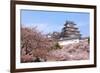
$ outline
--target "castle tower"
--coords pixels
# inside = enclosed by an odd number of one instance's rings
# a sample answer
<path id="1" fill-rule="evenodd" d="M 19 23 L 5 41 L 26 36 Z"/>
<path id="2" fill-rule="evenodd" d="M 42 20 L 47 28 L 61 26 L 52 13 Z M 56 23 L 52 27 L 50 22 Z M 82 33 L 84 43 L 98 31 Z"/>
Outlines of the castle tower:
<path id="1" fill-rule="evenodd" d="M 62 27 L 61 38 L 64 39 L 80 39 L 81 35 L 79 30 L 78 29 L 75 25 L 76 25 L 74 22 L 70 21 L 66 21 L 66 24 L 65 22 L 63 29 Z"/>

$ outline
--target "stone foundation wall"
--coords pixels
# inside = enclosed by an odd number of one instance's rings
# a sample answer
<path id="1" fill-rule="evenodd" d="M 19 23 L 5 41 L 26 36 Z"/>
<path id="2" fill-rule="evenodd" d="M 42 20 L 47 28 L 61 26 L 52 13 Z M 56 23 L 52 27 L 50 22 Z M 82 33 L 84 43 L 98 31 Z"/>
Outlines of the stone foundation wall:
<path id="1" fill-rule="evenodd" d="M 74 39 L 70 40 L 60 40 L 58 43 L 61 45 L 66 45 L 74 43 L 79 43 L 79 39 Z"/>

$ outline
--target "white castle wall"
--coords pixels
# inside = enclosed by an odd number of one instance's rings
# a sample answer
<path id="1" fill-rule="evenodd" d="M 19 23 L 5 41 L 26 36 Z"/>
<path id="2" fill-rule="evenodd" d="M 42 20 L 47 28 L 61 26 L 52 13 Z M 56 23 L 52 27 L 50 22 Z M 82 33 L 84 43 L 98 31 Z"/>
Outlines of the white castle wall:
<path id="1" fill-rule="evenodd" d="M 62 40 L 58 42 L 60 45 L 66 45 L 74 43 L 79 43 L 79 39 L 74 39 L 70 40 Z"/>

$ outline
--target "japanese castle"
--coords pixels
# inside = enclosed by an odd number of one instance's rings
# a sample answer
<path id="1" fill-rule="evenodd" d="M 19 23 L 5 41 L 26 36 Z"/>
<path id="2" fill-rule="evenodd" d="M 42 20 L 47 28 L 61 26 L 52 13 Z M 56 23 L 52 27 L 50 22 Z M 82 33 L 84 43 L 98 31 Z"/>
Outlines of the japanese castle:
<path id="1" fill-rule="evenodd" d="M 80 32 L 76 26 L 76 24 L 74 22 L 70 21 L 66 21 L 66 23 L 65 23 L 63 28 L 62 29 L 61 35 L 60 36 L 59 43 L 60 45 L 64 45 L 72 43 L 78 43 L 80 38 L 81 38 L 81 36 Z"/>

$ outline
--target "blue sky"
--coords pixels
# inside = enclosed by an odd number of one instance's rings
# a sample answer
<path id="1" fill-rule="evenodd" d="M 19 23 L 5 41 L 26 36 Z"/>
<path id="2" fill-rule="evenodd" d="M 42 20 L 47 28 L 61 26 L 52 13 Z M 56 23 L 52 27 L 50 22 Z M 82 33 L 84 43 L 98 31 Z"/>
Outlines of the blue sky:
<path id="1" fill-rule="evenodd" d="M 89 30 L 90 24 L 90 14 L 88 13 L 84 13 L 80 12 L 82 13 L 76 12 L 64 12 L 58 11 L 60 12 L 56 11 L 58 12 L 54 11 L 56 12 L 52 11 L 41 11 L 27 10 L 21 10 L 21 25 L 27 27 L 34 27 L 36 26 L 38 30 L 46 34 L 51 32 L 56 31 L 61 32 L 61 30 L 64 26 L 64 24 L 66 21 L 67 20 L 72 21 L 77 24 L 76 27 L 78 27 L 80 32 L 82 35 L 83 36 L 89 36 L 90 32 Z"/>

